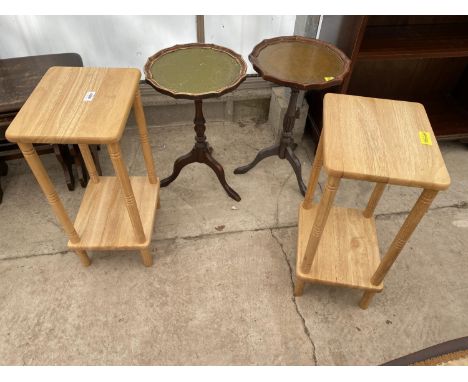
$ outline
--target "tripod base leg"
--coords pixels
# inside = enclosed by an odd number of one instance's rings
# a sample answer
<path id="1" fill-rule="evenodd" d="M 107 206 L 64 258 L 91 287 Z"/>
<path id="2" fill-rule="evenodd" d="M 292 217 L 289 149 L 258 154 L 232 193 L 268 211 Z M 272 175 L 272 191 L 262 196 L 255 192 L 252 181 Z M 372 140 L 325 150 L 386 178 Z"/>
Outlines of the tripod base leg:
<path id="1" fill-rule="evenodd" d="M 291 165 L 295 173 L 300 190 L 304 197 L 307 189 L 302 179 L 301 170 L 301 164 L 299 160 L 296 156 L 291 147 L 290 146 L 286 148 L 285 157 Z"/>
<path id="2" fill-rule="evenodd" d="M 280 144 L 276 144 L 272 146 L 261 150 L 260 150 L 257 154 L 255 158 L 250 164 L 236 168 L 234 171 L 234 174 L 242 174 L 246 173 L 251 169 L 257 165 L 260 161 L 268 157 L 272 156 L 279 155 Z"/>

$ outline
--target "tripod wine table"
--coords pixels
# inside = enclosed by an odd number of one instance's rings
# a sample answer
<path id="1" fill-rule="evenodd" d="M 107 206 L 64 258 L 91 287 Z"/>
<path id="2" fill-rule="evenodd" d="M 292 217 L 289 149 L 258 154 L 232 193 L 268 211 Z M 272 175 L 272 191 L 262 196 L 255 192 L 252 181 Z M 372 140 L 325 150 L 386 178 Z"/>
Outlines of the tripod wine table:
<path id="1" fill-rule="evenodd" d="M 136 69 L 112 68 L 89 68 L 53 67 L 48 70 L 6 131 L 7 140 L 17 143 L 58 219 L 69 238 L 68 247 L 76 252 L 84 266 L 88 266 L 91 262 L 85 250 L 139 250 L 145 266 L 152 266 L 152 258 L 149 249 L 156 209 L 159 204 L 159 180 L 156 175 L 139 89 L 140 71 Z M 91 179 L 87 187 L 74 225 L 71 221 L 47 173 L 34 148 L 32 143 L 67 144 L 78 144 Z M 135 114 L 148 177 L 129 177 L 121 152 L 120 141 L 132 105 Z M 89 148 L 90 144 L 106 144 L 117 177 L 98 176 Z"/>
<path id="2" fill-rule="evenodd" d="M 287 159 L 294 170 L 301 193 L 305 195 L 306 187 L 302 179 L 301 170 L 301 164 L 294 152 L 296 145 L 293 140 L 292 133 L 296 119 L 299 115 L 296 107 L 298 95 L 300 90 L 324 89 L 341 84 L 349 69 L 350 61 L 341 51 L 332 45 L 319 40 L 298 36 L 287 36 L 263 40 L 255 47 L 249 57 L 254 69 L 266 80 L 292 89 L 287 110 L 284 117 L 282 134 L 279 143 L 259 151 L 251 163 L 235 169 L 234 174 L 243 174 L 247 172 L 262 160 L 271 156 L 277 156 L 281 159 Z"/>
<path id="3" fill-rule="evenodd" d="M 191 163 L 197 162 L 206 164 L 214 171 L 227 194 L 236 201 L 241 201 L 240 196 L 227 184 L 223 168 L 212 156 L 212 148 L 205 137 L 205 121 L 202 109 L 202 99 L 219 96 L 235 89 L 246 77 L 246 64 L 240 55 L 227 48 L 211 44 L 191 43 L 193 44 L 176 45 L 158 52 L 149 58 L 145 66 L 145 75 L 148 83 L 160 92 L 175 98 L 182 98 L 194 100 L 195 104 L 195 144 L 191 152 L 180 157 L 175 161 L 172 174 L 161 181 L 161 187 L 167 186 L 176 179 L 182 168 Z"/>
<path id="4" fill-rule="evenodd" d="M 439 191 L 447 189 L 450 184 L 450 178 L 424 108 L 420 103 L 387 100 L 329 93 L 325 95 L 323 129 L 312 168 L 306 195 L 299 212 L 295 296 L 302 295 L 305 282 L 317 283 L 361 289 L 365 291 L 360 303 L 361 308 L 366 309 L 375 293 L 382 292 L 384 278 Z M 375 222 L 373 214 L 387 184 L 421 188 L 421 194 L 384 256 L 380 259 Z M 332 206 L 341 178 L 367 181 L 376 183 L 366 208 L 362 211 L 355 209 Z M 314 205 L 313 198 L 322 166 L 327 174 L 327 179 L 320 202 Z"/>

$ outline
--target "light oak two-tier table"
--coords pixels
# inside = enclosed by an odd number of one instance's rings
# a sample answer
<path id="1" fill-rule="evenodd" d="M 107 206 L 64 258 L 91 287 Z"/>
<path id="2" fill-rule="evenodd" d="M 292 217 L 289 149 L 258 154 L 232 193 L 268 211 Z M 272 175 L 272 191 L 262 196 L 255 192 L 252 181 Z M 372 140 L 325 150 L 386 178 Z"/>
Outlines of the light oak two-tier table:
<path id="1" fill-rule="evenodd" d="M 416 103 L 328 93 L 324 99 L 323 130 L 312 168 L 307 191 L 299 213 L 295 295 L 302 295 L 305 282 L 357 288 L 365 291 L 360 303 L 360 308 L 367 308 L 374 294 L 382 291 L 384 278 L 439 191 L 447 189 L 450 184 L 450 178 L 423 105 Z M 421 188 L 422 192 L 384 256 L 380 259 L 375 222 L 373 214 L 387 184 Z M 376 183 L 366 208 L 362 211 L 355 209 L 332 206 L 341 178 L 370 181 Z M 327 179 L 320 202 L 314 205 L 313 197 L 322 166 L 327 174 Z"/>
<path id="2" fill-rule="evenodd" d="M 5 133 L 8 140 L 17 143 L 69 239 L 68 247 L 76 252 L 84 266 L 88 266 L 91 262 L 85 250 L 139 250 L 144 264 L 149 267 L 153 264 L 149 248 L 157 206 L 159 205 L 159 179 L 156 175 L 144 114 L 138 87 L 141 74 L 138 69 L 54 67 L 48 70 Z M 78 144 L 91 179 L 86 190 L 74 224 L 69 217 L 47 173 L 34 148 L 32 143 L 67 144 Z M 120 142 L 132 105 L 138 127 L 143 154 L 148 176 L 130 178 L 121 153 Z M 89 144 L 106 144 L 117 176 L 98 176 L 89 148 Z"/>

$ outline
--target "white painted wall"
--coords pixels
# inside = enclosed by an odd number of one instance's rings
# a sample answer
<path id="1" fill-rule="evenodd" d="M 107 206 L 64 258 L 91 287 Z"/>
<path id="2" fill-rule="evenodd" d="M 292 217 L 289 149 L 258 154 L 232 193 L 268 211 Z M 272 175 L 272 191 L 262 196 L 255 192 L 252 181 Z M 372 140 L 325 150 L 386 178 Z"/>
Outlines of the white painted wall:
<path id="1" fill-rule="evenodd" d="M 248 64 L 248 73 L 255 73 L 248 60 L 248 56 L 254 46 L 264 39 L 285 35 L 293 35 L 296 16 L 292 15 L 284 16 L 223 16 L 207 15 L 205 18 L 205 41 L 227 47 L 241 54 Z"/>
<path id="2" fill-rule="evenodd" d="M 71 52 L 80 53 L 85 66 L 126 67 L 136 67 L 142 69 L 148 57 L 159 50 L 176 44 L 196 42 L 196 16 L 4 16 L 0 18 L 0 58 L 5 58 L 44 54 Z M 205 16 L 205 41 L 228 47 L 243 55 L 246 60 L 253 47 L 263 39 L 283 35 L 292 35 L 294 31 L 295 16 Z M 254 72 L 249 64 L 249 74 Z"/>
<path id="3" fill-rule="evenodd" d="M 159 50 L 180 43 L 196 42 L 196 27 L 195 16 L 0 16 L 0 58 L 5 58 L 44 54 L 71 52 L 80 53 L 85 66 L 124 67 L 136 67 L 142 70 L 147 58 Z"/>

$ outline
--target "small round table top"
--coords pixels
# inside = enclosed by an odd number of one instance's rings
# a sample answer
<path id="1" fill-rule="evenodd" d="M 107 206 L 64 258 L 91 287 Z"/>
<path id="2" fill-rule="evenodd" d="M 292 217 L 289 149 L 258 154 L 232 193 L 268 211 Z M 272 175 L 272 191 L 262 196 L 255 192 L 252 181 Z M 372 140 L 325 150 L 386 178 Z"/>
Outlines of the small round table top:
<path id="1" fill-rule="evenodd" d="M 298 36 L 285 36 L 264 40 L 256 45 L 249 57 L 255 70 L 266 80 L 282 85 L 302 90 L 321 89 L 340 84 L 349 70 L 350 61 L 342 51 L 332 45 L 320 40 Z"/>
<path id="2" fill-rule="evenodd" d="M 219 96 L 236 88 L 246 77 L 246 64 L 240 55 L 227 48 L 211 44 L 192 43 L 192 44 L 177 45 L 160 51 L 149 58 L 144 69 L 147 82 L 160 92 L 178 98 L 199 99 Z"/>

